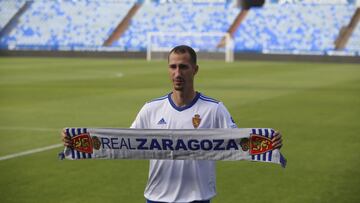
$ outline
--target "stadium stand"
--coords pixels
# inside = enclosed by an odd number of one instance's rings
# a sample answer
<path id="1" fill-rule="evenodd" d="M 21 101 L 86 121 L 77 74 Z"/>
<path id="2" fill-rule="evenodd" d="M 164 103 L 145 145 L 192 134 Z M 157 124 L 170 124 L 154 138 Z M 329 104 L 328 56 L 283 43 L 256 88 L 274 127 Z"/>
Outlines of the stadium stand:
<path id="1" fill-rule="evenodd" d="M 0 19 L 0 29 L 1 31 L 4 27 L 10 20 L 15 14 L 22 6 L 25 2 L 25 0 L 15 0 L 11 1 L 1 1 L 0 4 L 0 14 L 1 12 Z"/>
<path id="2" fill-rule="evenodd" d="M 60 0 L 56 1 L 38 0 L 33 2 L 29 8 L 20 16 L 18 21 L 11 31 L 0 39 L 0 45 L 2 49 L 51 50 L 102 50 L 104 42 L 113 32 L 116 27 L 124 18 L 137 0 L 118 0 L 92 1 Z M 246 51 L 268 53 L 300 53 L 323 54 L 334 49 L 334 42 L 341 28 L 348 23 L 357 6 L 350 4 L 298 4 L 267 4 L 263 7 L 250 9 L 246 17 L 234 34 L 235 51 L 240 52 Z M 165 3 L 146 1 L 131 19 L 126 31 L 122 33 L 121 37 L 110 45 L 110 50 L 139 51 L 145 51 L 147 46 L 146 33 L 151 32 L 226 32 L 240 11 L 241 10 L 228 3 Z M 2 27 L 25 1 L 18 0 L 10 1 L 2 0 L 0 4 L 1 11 Z M 344 51 L 360 51 L 360 29 L 358 25 Z"/>
<path id="3" fill-rule="evenodd" d="M 353 51 L 360 51 L 360 22 L 356 27 L 356 28 L 352 34 L 347 44 L 346 49 L 346 50 Z"/>
<path id="4" fill-rule="evenodd" d="M 247 17 L 236 32 L 235 37 L 236 51 L 253 51 L 286 52 L 309 52 L 311 53 L 322 52 L 334 49 L 334 42 L 339 32 L 340 28 L 348 23 L 356 7 L 349 5 L 324 5 L 302 4 L 285 4 L 280 6 L 275 4 L 271 4 L 261 8 L 251 9 Z"/>
<path id="5" fill-rule="evenodd" d="M 159 31 L 164 32 L 226 32 L 229 26 L 236 16 L 239 11 L 238 8 L 229 7 L 227 4 L 215 3 L 202 3 L 170 4 L 147 3 L 143 5 L 140 11 L 134 17 L 129 28 L 119 40 L 112 45 L 123 47 L 129 50 L 146 50 L 146 32 L 155 32 Z"/>
<path id="6" fill-rule="evenodd" d="M 344 26 L 342 32 L 345 29 L 350 32 L 351 29 L 353 31 L 349 37 L 349 40 L 346 47 L 346 50 L 351 51 L 359 51 L 360 49 L 360 7 L 358 8 L 357 8 L 349 24 L 345 28 Z M 342 34 L 341 32 L 340 34 Z"/>
<path id="7" fill-rule="evenodd" d="M 18 25 L 12 30 L 8 36 L 2 38 L 0 42 L 11 46 L 16 46 L 17 48 L 54 50 L 69 49 L 91 49 L 101 46 L 104 41 L 126 14 L 131 5 L 128 1 L 124 1 L 120 2 L 116 1 L 54 1 L 41 0 L 34 1 L 30 8 L 24 15 L 20 17 Z"/>

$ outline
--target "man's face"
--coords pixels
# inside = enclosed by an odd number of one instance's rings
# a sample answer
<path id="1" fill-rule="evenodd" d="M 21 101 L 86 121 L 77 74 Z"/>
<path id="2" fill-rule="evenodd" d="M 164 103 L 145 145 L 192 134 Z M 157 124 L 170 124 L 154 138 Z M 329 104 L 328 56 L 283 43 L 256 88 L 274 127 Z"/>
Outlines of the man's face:
<path id="1" fill-rule="evenodd" d="M 179 91 L 186 91 L 193 89 L 193 85 L 194 77 L 198 70 L 198 65 L 194 64 L 191 62 L 189 53 L 179 54 L 175 53 L 171 53 L 169 56 L 168 68 L 170 80 L 172 81 L 174 90 Z"/>

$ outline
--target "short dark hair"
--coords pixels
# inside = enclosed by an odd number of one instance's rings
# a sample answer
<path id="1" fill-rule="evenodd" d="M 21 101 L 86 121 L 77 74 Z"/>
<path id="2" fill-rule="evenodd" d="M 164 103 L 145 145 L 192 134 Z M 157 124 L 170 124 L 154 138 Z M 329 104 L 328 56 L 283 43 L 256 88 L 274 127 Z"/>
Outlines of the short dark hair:
<path id="1" fill-rule="evenodd" d="M 168 59 L 169 61 L 169 57 L 171 53 L 182 54 L 189 53 L 191 62 L 196 65 L 197 63 L 197 55 L 193 48 L 189 47 L 191 46 L 184 45 L 180 45 L 175 47 L 169 52 Z"/>

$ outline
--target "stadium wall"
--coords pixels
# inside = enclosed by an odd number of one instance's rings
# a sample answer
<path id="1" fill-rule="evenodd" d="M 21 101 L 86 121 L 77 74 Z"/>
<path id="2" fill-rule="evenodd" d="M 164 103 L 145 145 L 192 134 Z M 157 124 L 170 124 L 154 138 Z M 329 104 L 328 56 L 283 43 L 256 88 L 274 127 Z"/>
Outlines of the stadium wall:
<path id="1" fill-rule="evenodd" d="M 137 59 L 146 60 L 146 52 L 109 52 L 77 51 L 24 51 L 18 50 L 14 51 L 4 50 L 0 50 L 0 57 L 64 57 L 99 58 L 106 58 L 129 59 Z M 349 56 L 333 55 L 306 55 L 284 54 L 272 54 L 250 53 L 235 53 L 234 57 L 235 61 L 244 61 L 248 60 L 265 61 L 293 61 L 305 62 L 344 63 L 360 63 L 360 57 Z M 222 56 L 214 56 L 214 54 L 204 53 L 199 52 L 199 60 L 212 60 L 216 59 L 220 60 L 225 58 Z M 166 53 L 161 57 L 166 59 Z"/>
<path id="2" fill-rule="evenodd" d="M 17 24 L 6 36 L 0 37 L 0 57 L 18 56 L 51 57 L 93 57 L 146 59 L 146 33 L 158 31 L 187 32 L 224 32 L 228 30 L 237 15 L 241 10 L 232 6 L 233 0 L 178 0 L 185 2 L 176 4 L 167 1 L 149 0 L 128 0 L 88 1 L 56 1 L 38 0 L 33 2 L 32 6 L 21 18 Z M 270 60 L 293 61 L 345 62 L 358 63 L 360 56 L 360 47 L 359 40 L 360 26 L 356 27 L 354 34 L 350 39 L 350 47 L 340 51 L 334 49 L 334 42 L 342 26 L 347 24 L 356 8 L 355 1 L 360 3 L 360 0 L 269 0 L 267 6 L 250 10 L 246 18 L 237 29 L 233 29 L 235 60 Z M 116 25 L 122 20 L 131 7 L 135 2 L 146 2 L 135 16 L 121 38 L 117 40 L 108 47 L 104 47 L 103 43 L 115 29 Z M 26 0 L 6 0 L 1 2 L 0 10 L 5 23 Z M 224 59 L 223 54 L 199 53 L 199 59 Z M 172 47 L 175 40 L 171 39 L 159 44 L 166 47 Z M 209 41 L 205 39 L 196 41 L 202 42 L 205 48 L 209 49 Z M 5 8 L 11 8 L 9 14 L 5 16 Z M 92 9 L 93 13 L 85 12 Z M 166 58 L 166 53 L 160 57 Z M 200 47 L 199 51 L 206 51 Z"/>

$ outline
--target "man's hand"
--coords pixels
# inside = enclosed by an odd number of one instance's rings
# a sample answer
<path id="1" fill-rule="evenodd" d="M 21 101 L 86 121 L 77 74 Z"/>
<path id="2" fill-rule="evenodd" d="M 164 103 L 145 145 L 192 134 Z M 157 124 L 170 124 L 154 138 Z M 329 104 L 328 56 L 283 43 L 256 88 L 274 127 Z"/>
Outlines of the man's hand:
<path id="1" fill-rule="evenodd" d="M 72 148 L 73 147 L 72 142 L 70 136 L 66 135 L 65 129 L 63 129 L 61 134 L 62 140 L 62 141 L 64 144 L 64 146 Z"/>
<path id="2" fill-rule="evenodd" d="M 282 146 L 282 136 L 280 132 L 279 131 L 275 131 L 274 136 L 274 138 L 272 140 L 273 144 L 273 148 L 276 149 L 280 149 Z"/>

